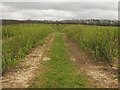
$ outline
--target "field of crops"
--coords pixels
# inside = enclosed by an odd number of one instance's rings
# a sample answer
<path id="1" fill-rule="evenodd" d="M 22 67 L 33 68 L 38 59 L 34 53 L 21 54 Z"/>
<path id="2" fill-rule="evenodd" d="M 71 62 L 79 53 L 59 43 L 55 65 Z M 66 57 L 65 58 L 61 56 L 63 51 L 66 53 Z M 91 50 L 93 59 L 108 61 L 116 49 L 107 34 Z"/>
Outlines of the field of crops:
<path id="1" fill-rule="evenodd" d="M 69 25 L 65 24 L 61 25 L 62 24 L 57 25 L 43 24 L 17 24 L 15 25 L 3 25 L 2 34 L 2 66 L 3 72 L 7 70 L 13 66 L 17 63 L 18 63 L 20 59 L 26 56 L 31 50 L 34 47 L 38 44 L 43 44 L 44 40 L 45 37 L 50 33 L 57 31 L 63 31 L 67 33 L 69 37 L 70 38 L 76 42 L 82 49 L 91 52 L 96 58 L 100 59 L 104 59 L 108 61 L 108 63 L 111 63 L 114 59 L 118 57 L 118 28 L 116 27 L 110 27 L 97 26 L 79 25 Z"/>
<path id="2" fill-rule="evenodd" d="M 20 59 L 26 56 L 30 51 L 30 50 L 38 44 L 41 44 L 42 45 L 44 41 L 44 39 L 48 34 L 53 32 L 53 28 L 50 27 L 52 26 L 45 24 L 47 25 L 37 24 L 21 24 L 17 25 L 4 25 L 2 28 L 2 66 L 3 72 L 7 70 L 13 66 L 17 63 L 18 63 Z"/>
<path id="3" fill-rule="evenodd" d="M 91 25 L 69 24 L 13 24 L 11 25 L 3 25 L 2 28 L 2 42 L 2 60 L 3 86 L 6 87 L 28 87 L 32 87 L 37 88 L 35 87 L 41 88 L 46 87 L 50 88 L 55 87 L 61 88 L 66 87 L 64 88 L 72 87 L 70 88 L 77 87 L 90 87 L 104 87 L 114 87 L 118 85 L 117 81 L 118 71 L 117 73 L 118 66 L 118 44 L 118 27 L 110 26 L 97 26 Z M 97 81 L 96 85 L 93 83 Z M 108 66 L 111 65 L 112 67 Z M 103 62 L 100 61 L 103 60 Z M 106 80 L 108 81 L 103 81 Z"/>
<path id="4" fill-rule="evenodd" d="M 78 43 L 79 46 L 84 50 L 90 51 L 96 58 L 101 59 L 101 58 L 106 60 L 110 63 L 117 57 L 118 57 L 118 31 L 118 27 L 113 27 L 109 26 L 109 27 L 100 26 L 96 26 L 80 25 L 72 25 L 64 29 L 64 30 L 68 35 L 71 39 Z"/>

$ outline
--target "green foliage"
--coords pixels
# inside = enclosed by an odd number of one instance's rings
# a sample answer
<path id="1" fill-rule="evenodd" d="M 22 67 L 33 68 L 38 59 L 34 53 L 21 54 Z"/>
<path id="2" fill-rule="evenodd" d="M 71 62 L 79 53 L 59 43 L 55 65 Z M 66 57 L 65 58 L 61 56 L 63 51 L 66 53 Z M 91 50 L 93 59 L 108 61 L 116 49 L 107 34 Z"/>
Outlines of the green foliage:
<path id="1" fill-rule="evenodd" d="M 28 54 L 30 50 L 38 44 L 42 44 L 44 39 L 49 33 L 53 32 L 53 30 L 49 25 L 35 24 L 23 24 L 19 25 L 11 25 L 3 26 L 2 33 L 3 31 L 2 37 L 3 37 L 2 54 L 2 66 L 3 72 L 7 70 L 13 66 L 17 63 L 19 62 L 20 58 L 21 58 Z M 10 40 L 7 38 L 11 38 Z"/>
<path id="2" fill-rule="evenodd" d="M 91 52 L 96 56 L 94 57 L 101 58 L 108 60 L 110 63 L 112 59 L 113 60 L 114 57 L 118 57 L 117 53 L 118 51 L 118 27 L 114 27 L 108 26 L 110 27 L 96 26 L 80 25 L 72 25 L 70 26 L 64 30 L 64 31 L 68 33 L 69 37 L 73 39 L 73 40 L 77 42 L 82 49 L 87 50 Z"/>

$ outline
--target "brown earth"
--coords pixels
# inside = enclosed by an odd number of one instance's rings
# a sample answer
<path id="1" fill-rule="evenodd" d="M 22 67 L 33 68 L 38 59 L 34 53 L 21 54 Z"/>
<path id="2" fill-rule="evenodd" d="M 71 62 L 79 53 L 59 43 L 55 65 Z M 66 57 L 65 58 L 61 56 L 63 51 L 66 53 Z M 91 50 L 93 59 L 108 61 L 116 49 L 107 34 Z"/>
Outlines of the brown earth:
<path id="1" fill-rule="evenodd" d="M 118 88 L 118 73 L 117 68 L 113 67 L 115 68 L 110 67 L 106 62 L 100 61 L 96 61 L 96 59 L 92 57 L 93 56 L 89 53 L 80 49 L 78 45 L 74 42 L 68 38 L 66 34 L 63 34 L 63 37 L 65 45 L 68 50 L 71 60 L 78 66 L 79 66 L 77 70 L 78 73 L 84 73 L 87 77 L 88 75 L 88 83 L 87 87 L 90 88 Z"/>
<path id="2" fill-rule="evenodd" d="M 2 80 L 2 87 L 5 88 L 25 88 L 29 87 L 30 82 L 35 76 L 39 68 L 42 64 L 42 58 L 44 58 L 43 56 L 46 51 L 46 49 L 47 51 L 49 47 L 50 49 L 50 46 L 53 40 L 54 36 L 54 34 L 52 34 L 48 36 L 45 39 L 45 41 L 43 45 L 42 46 L 38 45 L 37 47 L 33 48 L 33 50 L 22 60 L 21 61 L 19 64 L 19 65 L 12 69 L 8 72 L 3 75 Z"/>

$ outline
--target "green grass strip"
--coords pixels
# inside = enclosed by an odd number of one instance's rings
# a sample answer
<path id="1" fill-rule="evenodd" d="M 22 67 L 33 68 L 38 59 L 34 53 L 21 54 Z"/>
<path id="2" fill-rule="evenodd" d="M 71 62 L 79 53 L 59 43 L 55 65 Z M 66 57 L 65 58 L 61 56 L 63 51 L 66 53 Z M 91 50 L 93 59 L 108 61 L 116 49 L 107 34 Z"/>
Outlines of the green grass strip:
<path id="1" fill-rule="evenodd" d="M 86 82 L 85 76 L 81 75 L 78 74 L 75 69 L 76 69 L 75 65 L 69 60 L 69 57 L 66 50 L 62 37 L 60 33 L 56 33 L 55 40 L 53 42 L 51 49 L 50 58 L 52 59 L 49 61 L 47 61 L 43 64 L 48 68 L 41 74 L 39 73 L 31 85 L 31 87 L 38 88 L 42 88 L 40 87 L 47 88 L 78 88 L 85 87 L 85 80 Z"/>

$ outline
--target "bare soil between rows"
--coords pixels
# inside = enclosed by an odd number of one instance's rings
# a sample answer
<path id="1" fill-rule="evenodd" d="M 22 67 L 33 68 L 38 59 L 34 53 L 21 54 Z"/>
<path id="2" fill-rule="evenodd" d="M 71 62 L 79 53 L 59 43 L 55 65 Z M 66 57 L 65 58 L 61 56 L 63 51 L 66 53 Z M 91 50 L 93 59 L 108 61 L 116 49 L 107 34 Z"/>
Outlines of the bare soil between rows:
<path id="1" fill-rule="evenodd" d="M 2 87 L 5 88 L 28 88 L 30 83 L 31 83 L 31 80 L 35 77 L 37 72 L 38 72 L 38 70 L 42 64 L 42 58 L 44 58 L 43 56 L 47 49 L 51 47 L 50 46 L 52 43 L 54 37 L 54 33 L 53 33 L 49 35 L 45 38 L 44 44 L 42 46 L 40 45 L 36 46 L 38 47 L 33 48 L 31 52 L 22 60 L 20 61 L 19 65 L 9 71 L 3 75 L 2 80 Z"/>
<path id="2" fill-rule="evenodd" d="M 79 66 L 77 70 L 77 72 L 82 73 L 83 73 L 88 76 L 88 82 L 87 87 L 90 88 L 118 88 L 118 69 L 116 68 L 114 69 L 107 64 L 106 62 L 101 61 L 97 60 L 99 61 L 94 60 L 96 59 L 92 57 L 91 54 L 80 49 L 78 45 L 67 37 L 67 35 L 63 33 L 63 37 L 66 48 L 68 49 L 69 55 L 72 61 L 78 66 Z"/>

